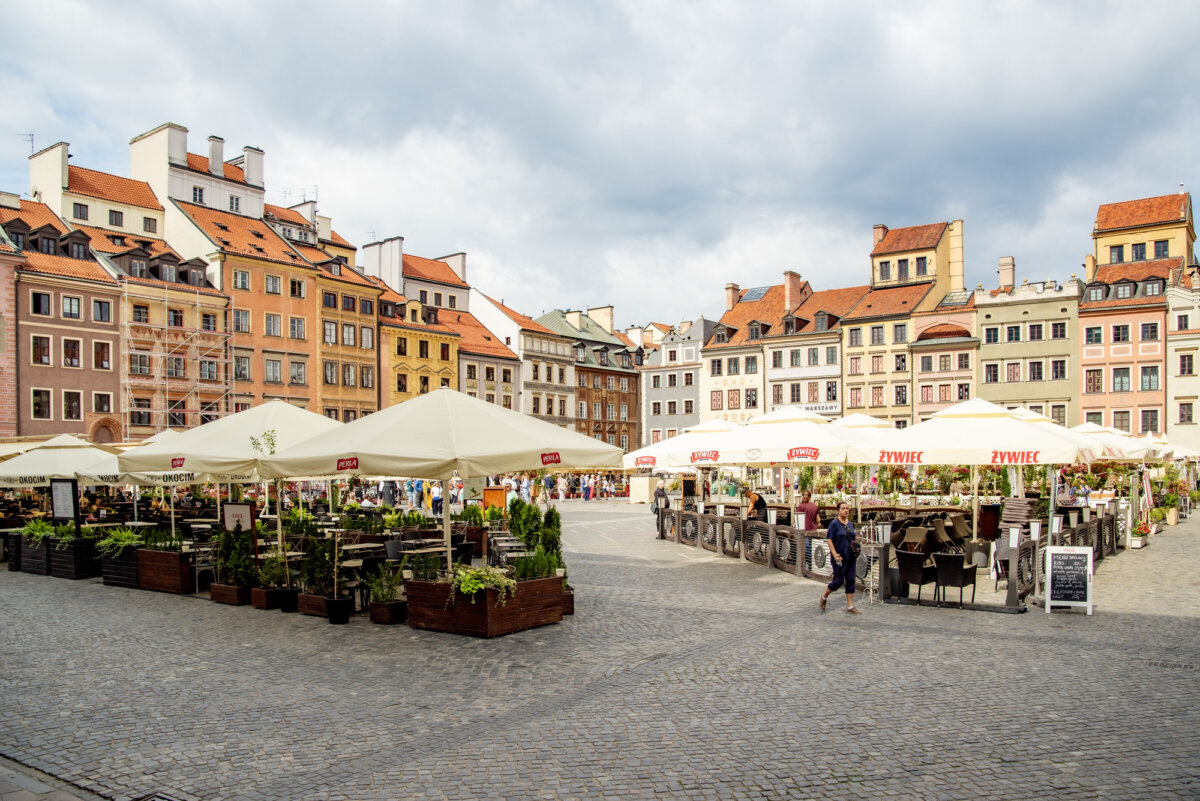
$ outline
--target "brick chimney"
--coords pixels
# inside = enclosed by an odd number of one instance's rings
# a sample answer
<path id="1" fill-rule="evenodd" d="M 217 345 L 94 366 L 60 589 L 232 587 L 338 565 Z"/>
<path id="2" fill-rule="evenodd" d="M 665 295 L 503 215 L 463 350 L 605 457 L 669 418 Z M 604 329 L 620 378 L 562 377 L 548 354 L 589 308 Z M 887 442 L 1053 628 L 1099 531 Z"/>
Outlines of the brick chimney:
<path id="1" fill-rule="evenodd" d="M 874 224 L 874 241 L 873 243 L 877 245 L 886 235 L 889 229 L 885 224 Z"/>
<path id="2" fill-rule="evenodd" d="M 1015 259 L 1009 255 L 1009 257 L 1000 257 L 998 271 L 999 281 L 998 286 L 1001 288 L 1008 286 L 1014 286 L 1015 282 Z"/>
<path id="3" fill-rule="evenodd" d="M 208 136 L 209 152 L 209 172 L 215 176 L 224 178 L 223 138 L 216 136 Z"/>
<path id="4" fill-rule="evenodd" d="M 731 311 L 737 303 L 740 295 L 740 288 L 738 284 L 734 283 L 727 283 L 725 287 L 726 301 L 726 311 Z"/>
<path id="5" fill-rule="evenodd" d="M 806 296 L 803 292 L 804 281 L 801 275 L 791 270 L 785 270 L 783 274 L 783 278 L 785 297 L 784 310 L 788 312 L 792 311 L 801 304 Z"/>
<path id="6" fill-rule="evenodd" d="M 582 330 L 582 312 L 578 310 L 569 310 L 564 312 L 564 316 L 568 323 L 577 329 Z"/>

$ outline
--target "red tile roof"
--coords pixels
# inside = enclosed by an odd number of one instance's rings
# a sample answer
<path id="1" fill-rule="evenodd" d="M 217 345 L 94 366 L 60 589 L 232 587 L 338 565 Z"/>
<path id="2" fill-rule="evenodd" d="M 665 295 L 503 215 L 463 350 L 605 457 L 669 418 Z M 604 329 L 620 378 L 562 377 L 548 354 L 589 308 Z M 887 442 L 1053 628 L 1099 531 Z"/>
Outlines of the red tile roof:
<path id="1" fill-rule="evenodd" d="M 335 231 L 331 230 L 330 233 L 330 237 L 329 241 L 336 245 L 353 250 L 357 248 Z"/>
<path id="2" fill-rule="evenodd" d="M 708 342 L 703 346 L 705 350 L 715 348 L 728 348 L 744 346 L 749 343 L 749 323 L 756 320 L 767 324 L 772 327 L 762 333 L 768 336 L 778 331 L 785 311 L 783 307 L 785 294 L 783 284 L 769 286 L 760 300 L 746 301 L 739 300 L 748 290 L 741 290 L 738 301 L 731 310 L 725 311 L 717 325 L 729 327 L 727 342 L 721 343 L 715 342 L 715 336 L 710 336 Z"/>
<path id="3" fill-rule="evenodd" d="M 941 338 L 964 337 L 972 337 L 971 333 L 960 326 L 948 323 L 941 323 L 930 327 L 922 332 L 917 338 L 918 341 Z"/>
<path id="4" fill-rule="evenodd" d="M 8 223 L 15 219 L 19 219 L 26 223 L 32 231 L 48 225 L 64 234 L 69 228 L 46 204 L 30 200 L 20 199 L 20 209 L 12 209 L 5 207 L 0 207 L 0 224 Z"/>
<path id="5" fill-rule="evenodd" d="M 75 278 L 113 285 L 117 284 L 117 280 L 95 261 L 74 259 L 63 256 L 46 254 L 35 251 L 25 251 L 24 262 L 16 268 L 20 271 Z"/>
<path id="6" fill-rule="evenodd" d="M 1166 300 L 1165 295 L 1144 297 L 1134 297 L 1091 302 L 1083 301 L 1079 302 L 1079 311 L 1081 312 L 1132 306 L 1166 306 Z"/>
<path id="7" fill-rule="evenodd" d="M 373 276 L 367 276 L 368 280 L 377 287 L 383 290 L 380 300 L 386 302 L 401 304 L 407 303 L 408 299 L 403 296 L 383 280 Z"/>
<path id="8" fill-rule="evenodd" d="M 87 233 L 91 240 L 90 246 L 95 251 L 107 254 L 121 254 L 140 247 L 139 242 L 147 242 L 151 245 L 148 249 L 152 256 L 156 256 L 166 253 L 171 253 L 182 261 L 182 257 L 161 239 L 147 236 L 136 235 L 113 231 L 92 226 L 80 225 L 75 225 L 74 229 Z M 114 244 L 109 238 L 114 237 L 123 237 L 125 244 Z"/>
<path id="9" fill-rule="evenodd" d="M 1122 280 L 1142 281 L 1152 278 L 1169 279 L 1172 269 L 1182 268 L 1182 257 L 1146 261 L 1128 262 L 1114 264 L 1098 265 L 1094 281 L 1109 284 Z"/>
<path id="10" fill-rule="evenodd" d="M 498 301 L 488 296 L 484 295 L 485 299 L 489 301 L 499 309 L 522 329 L 538 333 L 556 335 L 549 329 L 530 318 L 510 308 Z"/>
<path id="11" fill-rule="evenodd" d="M 316 264 L 332 261 L 334 257 L 325 251 L 321 249 L 307 245 L 295 243 L 291 243 L 292 248 L 302 255 L 307 260 Z"/>
<path id="12" fill-rule="evenodd" d="M 163 207 L 148 184 L 143 181 L 126 178 L 81 167 L 70 165 L 68 169 L 68 191 L 74 193 L 154 210 L 162 211 Z"/>
<path id="13" fill-rule="evenodd" d="M 403 257 L 403 273 L 405 277 L 410 277 L 422 280 L 426 280 L 459 287 L 467 288 L 469 285 L 460 279 L 454 271 L 444 262 L 411 255 L 406 253 Z"/>
<path id="14" fill-rule="evenodd" d="M 1186 220 L 1190 203 L 1190 194 L 1177 193 L 1168 195 L 1101 205 L 1098 210 L 1095 223 L 1095 231 L 1104 231 Z"/>
<path id="15" fill-rule="evenodd" d="M 187 165 L 190 169 L 205 173 L 209 173 L 209 158 L 201 155 L 191 153 L 187 153 Z M 225 179 L 241 183 L 246 183 L 244 172 L 241 167 L 226 163 L 222 165 Z"/>
<path id="16" fill-rule="evenodd" d="M 933 287 L 933 282 L 873 289 L 863 298 L 843 320 L 843 324 L 851 320 L 874 318 L 910 314 Z"/>
<path id="17" fill-rule="evenodd" d="M 931 249 L 936 247 L 949 223 L 936 223 L 889 230 L 881 240 L 877 243 L 872 251 L 871 256 Z"/>
<path id="18" fill-rule="evenodd" d="M 138 277 L 123 275 L 119 279 L 124 282 L 157 287 L 165 287 L 191 293 L 199 293 L 219 297 L 226 297 L 222 292 L 208 285 L 199 286 L 178 282 L 168 282 L 150 277 Z"/>
<path id="19" fill-rule="evenodd" d="M 618 331 L 614 331 L 612 335 L 628 348 L 635 349 L 638 347 L 629 336 L 622 332 Z"/>
<path id="20" fill-rule="evenodd" d="M 283 222 L 303 227 L 312 228 L 313 224 L 301 214 L 295 210 L 279 206 L 272 204 L 264 203 L 264 216 L 272 216 Z"/>
<path id="21" fill-rule="evenodd" d="M 650 322 L 647 327 L 653 327 L 657 328 L 663 332 L 663 333 L 667 333 L 671 330 L 672 326 L 665 324 L 657 322 Z"/>
<path id="22" fill-rule="evenodd" d="M 320 266 L 322 272 L 324 277 L 374 289 L 379 289 L 378 285 L 368 277 L 359 273 L 353 268 L 348 265 L 342 265 L 336 275 L 331 270 L 331 264 L 326 263 Z"/>
<path id="23" fill-rule="evenodd" d="M 812 322 L 818 312 L 824 311 L 835 319 L 829 320 L 829 330 L 833 330 L 839 325 L 840 321 L 871 289 L 868 285 L 828 290 L 823 290 L 812 293 L 795 311 L 794 315 L 803 322 L 798 333 L 810 333 L 814 330 Z"/>
<path id="24" fill-rule="evenodd" d="M 175 200 L 178 207 L 225 253 L 240 255 L 251 258 L 301 266 L 308 266 L 307 262 L 263 220 L 243 216 Z M 254 231 L 261 235 L 256 237 Z"/>
<path id="25" fill-rule="evenodd" d="M 476 318 L 468 312 L 447 310 L 439 310 L 438 323 L 443 324 L 460 335 L 459 351 L 479 355 L 498 358 L 517 359 L 515 353 L 511 350 Z"/>

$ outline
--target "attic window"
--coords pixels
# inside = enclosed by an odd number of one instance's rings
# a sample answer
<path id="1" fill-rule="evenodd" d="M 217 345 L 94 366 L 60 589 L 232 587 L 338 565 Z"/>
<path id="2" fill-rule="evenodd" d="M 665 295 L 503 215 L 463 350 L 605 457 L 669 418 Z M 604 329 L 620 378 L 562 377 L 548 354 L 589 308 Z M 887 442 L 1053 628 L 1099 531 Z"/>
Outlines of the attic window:
<path id="1" fill-rule="evenodd" d="M 586 358 L 586 350 L 584 345 L 581 344 L 576 347 L 576 362 L 585 362 Z"/>
<path id="2" fill-rule="evenodd" d="M 714 337 L 714 343 L 727 343 L 727 336 L 726 331 L 723 329 L 715 332 Z"/>
<path id="3" fill-rule="evenodd" d="M 109 241 L 114 245 L 121 246 L 125 245 L 125 239 L 123 236 L 113 235 L 108 237 Z"/>
<path id="4" fill-rule="evenodd" d="M 1161 294 L 1161 284 L 1156 281 L 1151 281 L 1144 284 L 1144 293 L 1146 296 L 1157 295 Z"/>
<path id="5" fill-rule="evenodd" d="M 251 230 L 251 234 L 256 238 L 263 239 L 264 237 L 263 233 L 257 230 Z"/>
<path id="6" fill-rule="evenodd" d="M 296 254 L 290 252 L 286 254 L 286 255 L 294 261 L 298 258 Z"/>
<path id="7" fill-rule="evenodd" d="M 251 245 L 251 246 L 256 252 L 261 253 L 265 253 L 265 251 L 261 246 L 255 245 Z"/>
<path id="8" fill-rule="evenodd" d="M 152 243 L 148 240 L 135 240 L 137 245 L 142 248 L 148 250 L 152 250 Z"/>
<path id="9" fill-rule="evenodd" d="M 1116 286 L 1116 297 L 1119 299 L 1124 299 L 1132 297 L 1134 285 L 1127 283 L 1123 283 Z"/>
<path id="10" fill-rule="evenodd" d="M 784 320 L 784 335 L 795 333 L 795 324 L 794 320 Z"/>
<path id="11" fill-rule="evenodd" d="M 222 238 L 217 239 L 221 245 L 225 247 L 229 247 L 230 245 L 230 241 Z"/>
<path id="12" fill-rule="evenodd" d="M 341 273 L 340 264 L 335 262 L 329 265 L 330 272 L 334 275 L 338 277 Z"/>
<path id="13" fill-rule="evenodd" d="M 1105 288 L 1101 286 L 1093 287 L 1089 290 L 1089 300 L 1095 302 L 1104 300 Z"/>
<path id="14" fill-rule="evenodd" d="M 756 340 L 761 339 L 762 330 L 760 324 L 750 324 L 748 332 L 748 338 L 751 340 Z"/>
<path id="15" fill-rule="evenodd" d="M 214 222 L 214 224 L 219 230 L 227 232 L 230 230 L 228 226 L 220 222 Z"/>
<path id="16" fill-rule="evenodd" d="M 828 329 L 828 319 L 826 314 L 822 313 L 817 315 L 815 322 L 815 327 L 817 331 L 824 331 Z"/>

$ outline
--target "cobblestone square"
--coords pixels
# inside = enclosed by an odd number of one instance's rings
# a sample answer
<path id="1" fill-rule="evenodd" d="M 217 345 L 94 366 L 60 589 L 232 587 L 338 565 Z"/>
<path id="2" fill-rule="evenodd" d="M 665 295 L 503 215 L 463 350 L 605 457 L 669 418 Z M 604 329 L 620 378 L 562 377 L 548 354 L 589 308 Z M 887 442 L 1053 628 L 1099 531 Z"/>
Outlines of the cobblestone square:
<path id="1" fill-rule="evenodd" d="M 317 619 L 83 583 L 0 571 L 0 754 L 13 761 L 0 767 L 0 799 L 139 798 L 157 792 L 188 801 L 303 799 L 779 799 L 864 797 L 943 799 L 1152 799 L 1200 797 L 1200 598 L 1198 517 L 1168 530 L 1143 551 L 1122 553 L 1098 565 L 1096 612 L 1010 615 L 865 603 L 862 617 L 816 609 L 821 584 L 655 539 L 646 507 L 569 501 L 560 506 L 577 613 L 557 625 L 488 641 L 369 624 L 364 615 L 339 628 Z"/>

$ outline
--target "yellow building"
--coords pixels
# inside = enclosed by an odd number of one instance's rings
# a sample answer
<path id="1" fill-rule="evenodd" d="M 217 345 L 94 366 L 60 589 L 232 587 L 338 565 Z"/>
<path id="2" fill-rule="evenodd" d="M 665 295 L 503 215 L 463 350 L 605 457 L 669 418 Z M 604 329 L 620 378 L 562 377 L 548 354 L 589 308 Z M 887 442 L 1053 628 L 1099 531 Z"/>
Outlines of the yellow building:
<path id="1" fill-rule="evenodd" d="M 863 412 L 893 423 L 899 429 L 913 422 L 913 370 L 909 350 L 913 337 L 912 312 L 933 310 L 949 293 L 963 293 L 963 255 L 962 220 L 890 230 L 882 225 L 875 226 L 871 264 L 872 274 L 871 289 L 842 320 L 844 408 L 847 413 Z"/>
<path id="2" fill-rule="evenodd" d="M 458 387 L 457 374 L 459 335 L 438 321 L 439 310 L 434 307 L 425 307 L 418 301 L 405 298 L 379 279 L 371 278 L 382 290 L 379 306 L 381 377 L 387 384 L 381 384 L 380 407 L 397 404 L 443 386 Z"/>

